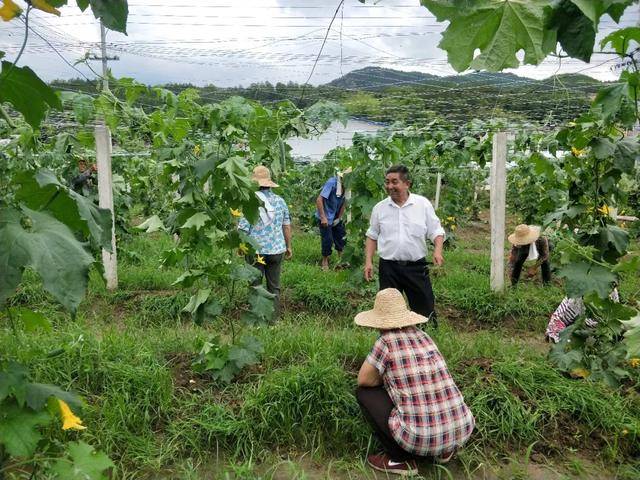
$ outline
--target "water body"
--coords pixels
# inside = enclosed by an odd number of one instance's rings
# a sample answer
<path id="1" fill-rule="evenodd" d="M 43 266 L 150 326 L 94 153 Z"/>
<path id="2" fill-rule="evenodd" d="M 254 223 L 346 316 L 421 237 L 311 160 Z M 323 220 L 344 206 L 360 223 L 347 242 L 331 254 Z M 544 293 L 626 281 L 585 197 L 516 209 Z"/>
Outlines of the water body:
<path id="1" fill-rule="evenodd" d="M 338 146 L 342 146 L 347 147 L 352 145 L 352 138 L 355 133 L 374 133 L 383 127 L 379 125 L 360 120 L 353 119 L 349 119 L 345 127 L 339 122 L 333 122 L 329 128 L 320 136 L 309 138 L 291 138 L 288 142 L 292 149 L 292 158 L 302 161 L 316 162 L 321 160 L 329 151 Z"/>

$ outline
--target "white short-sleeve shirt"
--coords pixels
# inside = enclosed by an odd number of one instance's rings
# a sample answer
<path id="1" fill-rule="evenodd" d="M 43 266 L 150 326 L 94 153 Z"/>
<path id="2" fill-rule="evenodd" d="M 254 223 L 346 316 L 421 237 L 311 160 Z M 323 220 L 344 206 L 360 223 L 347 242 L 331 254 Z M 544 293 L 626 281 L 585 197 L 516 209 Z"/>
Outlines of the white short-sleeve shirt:
<path id="1" fill-rule="evenodd" d="M 439 236 L 444 237 L 445 233 L 430 201 L 425 197 L 410 193 L 406 202 L 400 207 L 389 197 L 376 204 L 372 211 L 369 228 L 366 233 L 367 237 L 377 241 L 377 247 L 380 258 L 387 260 L 416 261 L 426 257 L 427 252 L 426 237 L 432 241 Z"/>

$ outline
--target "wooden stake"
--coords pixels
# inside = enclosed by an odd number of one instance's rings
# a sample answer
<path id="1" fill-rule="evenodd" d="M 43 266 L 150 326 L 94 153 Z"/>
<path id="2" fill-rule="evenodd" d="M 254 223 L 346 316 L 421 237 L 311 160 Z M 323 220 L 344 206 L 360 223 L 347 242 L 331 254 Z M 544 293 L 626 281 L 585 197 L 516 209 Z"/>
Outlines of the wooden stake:
<path id="1" fill-rule="evenodd" d="M 113 199 L 112 177 L 111 166 L 111 135 L 108 127 L 104 125 L 96 125 L 95 130 L 96 156 L 97 163 L 99 206 L 110 210 L 112 215 L 112 226 L 111 253 L 103 249 L 102 254 L 104 269 L 104 273 L 107 285 L 107 289 L 112 290 L 116 289 L 118 285 L 117 270 L 117 258 L 115 236 L 115 229 Z"/>
<path id="2" fill-rule="evenodd" d="M 441 172 L 437 172 L 436 187 L 435 200 L 434 209 L 438 211 L 440 197 L 441 189 L 441 183 L 442 177 Z"/>
<path id="3" fill-rule="evenodd" d="M 490 281 L 491 289 L 496 292 L 502 292 L 505 287 L 504 250 L 505 228 L 506 193 L 506 175 L 507 137 L 505 132 L 495 132 L 493 139 L 493 151 L 491 169 L 490 196 L 491 253 L 491 266 Z"/>

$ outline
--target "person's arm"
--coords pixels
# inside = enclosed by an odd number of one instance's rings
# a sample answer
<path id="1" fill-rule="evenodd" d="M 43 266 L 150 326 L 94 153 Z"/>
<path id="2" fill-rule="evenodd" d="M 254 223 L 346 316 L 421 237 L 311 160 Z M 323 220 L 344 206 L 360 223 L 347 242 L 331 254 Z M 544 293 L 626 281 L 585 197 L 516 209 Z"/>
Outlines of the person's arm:
<path id="1" fill-rule="evenodd" d="M 288 259 L 292 258 L 292 246 L 291 239 L 292 235 L 291 222 L 291 216 L 288 207 L 284 201 L 285 200 L 281 200 L 283 207 L 284 214 L 283 217 L 283 223 L 282 228 L 286 247 L 285 258 Z"/>
<path id="2" fill-rule="evenodd" d="M 334 220 L 334 222 L 335 222 L 341 219 L 344 213 L 346 206 L 346 201 L 347 200 L 343 201 L 341 206 Z"/>
<path id="3" fill-rule="evenodd" d="M 357 381 L 358 386 L 365 387 L 373 387 L 377 386 L 382 385 L 382 378 L 377 369 L 366 360 L 362 364 L 358 374 Z"/>
<path id="4" fill-rule="evenodd" d="M 323 227 L 327 227 L 328 225 L 328 221 L 325 213 L 324 206 L 324 198 L 320 195 L 319 194 L 316 200 L 316 206 L 318 210 L 320 221 L 321 226 Z"/>
<path id="5" fill-rule="evenodd" d="M 365 255 L 364 276 L 366 281 L 371 281 L 373 278 L 373 258 L 377 249 L 377 245 L 380 232 L 380 217 L 378 208 L 374 207 L 371 214 L 370 221 L 370 225 L 366 233 L 365 248 Z"/>
<path id="6" fill-rule="evenodd" d="M 291 225 L 289 224 L 287 225 L 283 225 L 283 232 L 285 241 L 286 249 L 285 258 L 288 259 L 292 258 L 291 234 L 292 230 L 291 229 Z"/>
<path id="7" fill-rule="evenodd" d="M 377 249 L 377 242 L 378 241 L 366 236 L 365 249 L 365 257 L 364 276 L 366 281 L 371 281 L 373 278 L 373 257 Z"/>
<path id="8" fill-rule="evenodd" d="M 434 264 L 441 267 L 444 263 L 443 248 L 445 236 L 445 232 L 442 226 L 439 218 L 436 214 L 434 209 L 431 203 L 427 201 L 426 208 L 426 219 L 427 233 L 430 239 L 434 243 L 433 260 Z"/>

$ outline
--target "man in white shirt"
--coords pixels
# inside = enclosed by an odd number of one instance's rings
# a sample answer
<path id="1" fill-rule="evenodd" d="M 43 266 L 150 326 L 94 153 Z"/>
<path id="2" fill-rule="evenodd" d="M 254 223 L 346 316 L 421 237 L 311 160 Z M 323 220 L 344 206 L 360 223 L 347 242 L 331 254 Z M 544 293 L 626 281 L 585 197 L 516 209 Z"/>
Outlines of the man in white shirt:
<path id="1" fill-rule="evenodd" d="M 379 267 L 379 289 L 395 288 L 406 294 L 411 310 L 428 317 L 434 313 L 434 298 L 426 261 L 426 236 L 434 243 L 433 263 L 439 266 L 444 264 L 443 247 L 445 233 L 431 203 L 425 197 L 408 192 L 411 185 L 408 168 L 402 164 L 388 168 L 385 178 L 385 188 L 389 196 L 374 206 L 372 211 L 369 228 L 366 233 L 364 277 L 368 281 L 373 280 L 373 256 L 377 249 L 380 258 Z"/>

